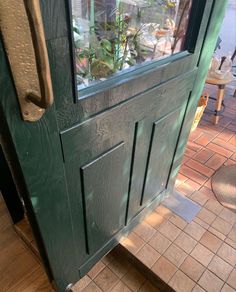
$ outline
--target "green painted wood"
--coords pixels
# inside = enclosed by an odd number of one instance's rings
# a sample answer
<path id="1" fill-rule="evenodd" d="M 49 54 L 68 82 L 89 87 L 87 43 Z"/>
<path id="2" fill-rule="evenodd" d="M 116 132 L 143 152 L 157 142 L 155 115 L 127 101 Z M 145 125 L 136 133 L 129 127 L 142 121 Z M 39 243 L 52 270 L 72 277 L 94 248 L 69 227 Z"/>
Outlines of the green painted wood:
<path id="1" fill-rule="evenodd" d="M 153 123 L 150 145 L 149 146 L 149 151 L 145 173 L 145 177 L 141 200 L 139 205 L 144 205 L 162 192 L 166 189 L 167 181 L 172 163 L 172 158 L 173 158 L 175 149 L 185 108 L 185 106 L 181 107 L 183 108 L 177 110 L 158 120 Z"/>
<path id="2" fill-rule="evenodd" d="M 187 107 L 187 111 L 184 119 L 180 137 L 179 138 L 178 147 L 175 155 L 168 188 L 170 193 L 172 190 L 175 182 L 181 163 L 186 146 L 188 137 L 190 132 L 193 120 L 199 99 L 204 87 L 207 74 L 210 62 L 216 46 L 217 39 L 220 29 L 225 13 L 228 1 L 214 1 L 212 7 L 211 16 L 208 20 L 207 30 L 204 36 L 204 42 L 199 60 L 198 67 L 198 71 L 192 92 L 190 96 L 189 102 Z"/>
<path id="3" fill-rule="evenodd" d="M 75 105 L 74 105 L 72 96 L 67 95 L 67 97 L 60 96 L 61 101 L 57 101 L 58 119 L 60 129 L 63 130 L 74 124 L 81 122 L 96 114 L 114 106 L 156 85 L 181 75 L 182 73 L 187 72 L 196 66 L 197 64 L 204 36 L 205 31 L 210 13 L 213 0 L 195 0 L 195 8 L 199 7 L 205 7 L 202 18 L 201 15 L 202 11 L 201 10 L 193 16 L 199 20 L 193 22 L 200 25 L 200 29 L 194 25 L 192 33 L 196 39 L 196 44 L 194 54 L 189 54 L 187 51 L 177 54 L 166 59 L 151 63 L 146 66 L 141 66 L 139 70 L 132 70 L 124 76 L 121 74 L 98 85 L 90 87 L 79 92 L 79 102 Z M 55 75 L 60 74 L 61 79 L 68 80 L 68 83 L 64 86 L 69 87 L 72 85 L 68 79 L 68 70 L 71 70 L 71 64 L 64 62 L 63 69 L 59 71 L 55 71 Z M 60 47 L 55 47 L 56 50 L 60 50 Z"/>
<path id="4" fill-rule="evenodd" d="M 85 215 L 88 253 L 92 254 L 96 252 L 104 245 L 119 231 L 125 226 L 125 219 L 127 199 L 127 193 L 124 192 L 123 173 L 125 173 L 124 154 L 124 143 L 121 143 L 102 155 L 81 168 L 82 184 L 82 194 L 84 202 L 84 209 Z"/>
<path id="5" fill-rule="evenodd" d="M 73 90 L 72 83 L 73 79 L 72 76 L 73 74 L 71 69 L 72 67 L 72 63 L 68 36 L 66 37 L 58 38 L 47 41 L 48 55 L 49 55 L 51 74 L 56 109 L 67 107 L 69 105 L 74 106 L 73 99 Z M 67 120 L 67 123 L 70 122 L 69 116 L 67 112 L 63 119 Z M 79 109 L 76 111 L 79 112 Z"/>
<path id="6" fill-rule="evenodd" d="M 69 207 L 67 189 L 64 173 L 64 169 L 55 113 L 55 107 L 50 108 L 39 122 L 33 123 L 25 123 L 21 118 L 17 98 L 6 57 L 1 40 L 0 45 L 0 69 L 2 73 L 0 77 L 1 94 L 0 98 L 1 106 L 4 112 L 11 134 L 14 145 L 21 167 L 26 185 L 28 189 L 28 195 L 31 202 L 31 207 L 36 218 L 47 253 L 54 279 L 61 292 L 69 282 L 75 282 L 79 276 L 78 272 L 75 268 L 77 265 L 76 249 L 74 240 Z"/>
<path id="7" fill-rule="evenodd" d="M 194 22 L 189 33 L 191 40 L 187 45 L 189 50 L 166 59 L 146 65 L 137 70 L 132 70 L 124 75 L 119 75 L 79 93 L 80 98 L 74 104 L 72 53 L 70 49 L 70 39 L 68 1 L 61 0 L 41 1 L 55 96 L 55 103 L 40 121 L 35 123 L 26 123 L 21 120 L 16 95 L 3 48 L 1 46 L 0 68 L 3 73 L 0 77 L 0 85 L 3 91 L 0 97 L 0 104 L 5 116 L 22 170 L 31 205 L 27 207 L 34 213 L 44 243 L 51 269 L 59 291 L 63 291 L 69 282 L 75 282 L 95 263 L 116 244 L 121 235 L 130 231 L 140 219 L 153 209 L 167 193 L 171 193 L 186 142 L 187 136 L 202 87 L 227 1 L 195 0 Z M 150 184 L 146 183 L 144 190 L 144 206 L 140 206 L 146 166 L 155 171 L 150 176 Z M 107 217 L 100 215 L 110 208 L 113 218 L 106 226 Z M 174 132 L 172 116 L 179 120 L 175 124 L 178 129 Z M 156 125 L 152 140 L 152 129 L 154 121 L 160 121 Z M 161 147 L 165 147 L 163 162 L 161 162 Z M 169 177 L 167 188 L 162 190 L 162 183 L 166 184 Z M 181 135 L 178 131 L 182 124 Z M 123 227 L 126 218 L 128 223 Z M 153 196 L 154 192 L 160 195 Z M 181 113 L 176 110 L 181 108 Z"/>
<path id="8" fill-rule="evenodd" d="M 58 39 L 60 38 L 67 37 L 69 32 L 69 26 L 68 13 L 69 15 L 68 6 L 68 1 L 60 0 L 41 0 L 41 7 L 44 25 L 45 35 L 46 40 Z"/>

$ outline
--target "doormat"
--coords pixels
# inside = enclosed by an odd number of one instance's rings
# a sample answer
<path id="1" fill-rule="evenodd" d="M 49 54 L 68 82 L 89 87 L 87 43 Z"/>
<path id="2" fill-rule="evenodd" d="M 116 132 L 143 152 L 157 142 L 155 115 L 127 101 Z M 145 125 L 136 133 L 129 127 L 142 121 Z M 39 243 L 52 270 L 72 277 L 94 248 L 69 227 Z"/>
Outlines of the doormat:
<path id="1" fill-rule="evenodd" d="M 212 179 L 212 189 L 218 201 L 225 207 L 236 213 L 236 165 L 233 165 L 229 166 L 225 166 L 220 168 L 214 175 Z"/>
<path id="2" fill-rule="evenodd" d="M 174 192 L 173 194 L 163 200 L 162 204 L 166 207 L 189 223 L 191 222 L 201 209 L 201 206 L 184 196 L 177 192 Z"/>

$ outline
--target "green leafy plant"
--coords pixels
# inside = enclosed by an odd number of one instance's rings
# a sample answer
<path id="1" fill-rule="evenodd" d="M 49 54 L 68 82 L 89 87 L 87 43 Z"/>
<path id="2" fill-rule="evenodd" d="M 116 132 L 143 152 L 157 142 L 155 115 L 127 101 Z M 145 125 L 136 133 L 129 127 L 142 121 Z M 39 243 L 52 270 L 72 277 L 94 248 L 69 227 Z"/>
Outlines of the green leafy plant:
<path id="1" fill-rule="evenodd" d="M 115 11 L 116 15 L 116 19 L 113 23 L 97 24 L 93 27 L 90 27 L 89 47 L 84 47 L 80 41 L 75 42 L 76 50 L 76 57 L 78 73 L 81 77 L 81 83 L 83 78 L 90 80 L 105 78 L 118 71 L 123 69 L 126 64 L 129 66 L 136 64 L 137 60 L 140 56 L 141 52 L 139 44 L 140 28 L 138 31 L 129 29 L 127 20 L 121 12 L 121 8 Z M 78 27 L 74 27 L 74 33 L 80 34 Z"/>

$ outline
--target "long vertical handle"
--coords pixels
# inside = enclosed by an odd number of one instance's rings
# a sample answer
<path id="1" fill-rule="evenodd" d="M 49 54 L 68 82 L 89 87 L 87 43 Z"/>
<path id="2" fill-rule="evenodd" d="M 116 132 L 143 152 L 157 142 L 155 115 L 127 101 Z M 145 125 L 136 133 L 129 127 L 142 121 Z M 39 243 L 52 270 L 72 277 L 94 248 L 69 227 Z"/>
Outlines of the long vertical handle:
<path id="1" fill-rule="evenodd" d="M 50 70 L 49 65 L 48 56 L 42 19 L 39 0 L 24 0 L 25 7 L 28 17 L 32 38 L 35 53 L 38 76 L 40 88 L 40 92 L 41 96 L 32 90 L 28 90 L 26 98 L 36 105 L 44 109 L 50 106 L 53 102 L 53 92 L 52 87 Z"/>

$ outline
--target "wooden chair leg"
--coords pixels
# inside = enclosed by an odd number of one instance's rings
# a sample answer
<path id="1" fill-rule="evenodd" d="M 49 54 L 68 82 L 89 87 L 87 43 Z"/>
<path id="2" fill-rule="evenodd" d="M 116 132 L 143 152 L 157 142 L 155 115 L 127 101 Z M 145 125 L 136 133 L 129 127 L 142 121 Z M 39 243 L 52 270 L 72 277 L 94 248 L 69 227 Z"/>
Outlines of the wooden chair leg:
<path id="1" fill-rule="evenodd" d="M 219 120 L 219 112 L 221 111 L 222 103 L 222 102 L 224 98 L 224 93 L 225 85 L 219 85 L 218 88 L 217 94 L 217 98 L 215 106 L 215 114 L 213 118 L 213 122 L 215 125 L 218 124 Z"/>

